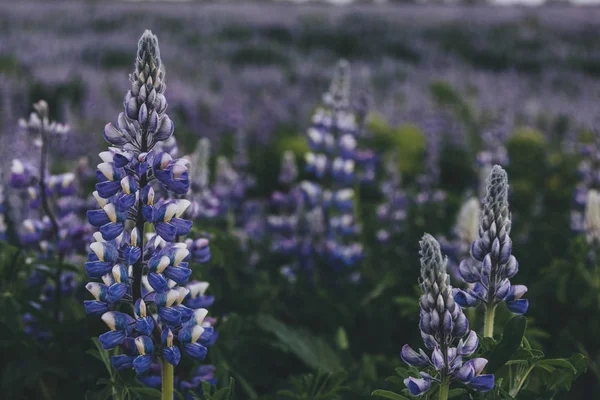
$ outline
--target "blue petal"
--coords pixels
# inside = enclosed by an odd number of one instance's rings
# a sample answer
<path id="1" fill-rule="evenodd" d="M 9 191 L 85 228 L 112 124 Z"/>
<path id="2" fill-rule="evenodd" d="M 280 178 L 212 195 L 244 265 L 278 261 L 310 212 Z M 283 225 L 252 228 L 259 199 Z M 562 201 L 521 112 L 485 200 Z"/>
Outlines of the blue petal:
<path id="1" fill-rule="evenodd" d="M 123 231 L 124 229 L 124 223 L 120 222 L 114 223 L 111 222 L 100 227 L 100 231 L 104 240 L 112 240 L 119 236 Z"/>
<path id="2" fill-rule="evenodd" d="M 115 369 L 120 370 L 127 368 L 132 368 L 133 366 L 133 361 L 135 357 L 126 355 L 121 355 L 111 356 L 111 363 Z"/>
<path id="3" fill-rule="evenodd" d="M 172 347 L 165 347 L 163 350 L 163 356 L 166 361 L 175 366 L 180 362 L 181 354 L 179 348 L 175 346 L 170 346 Z"/>
<path id="4" fill-rule="evenodd" d="M 493 389 L 494 385 L 494 374 L 487 374 L 485 375 L 481 375 L 471 380 L 470 385 L 476 390 L 483 392 L 489 391 Z"/>
<path id="5" fill-rule="evenodd" d="M 151 335 L 154 328 L 154 322 L 152 318 L 150 317 L 144 317 L 146 318 L 141 318 L 136 320 L 135 329 L 140 333 L 149 336 Z"/>
<path id="6" fill-rule="evenodd" d="M 152 362 L 152 357 L 149 353 L 145 355 L 141 355 L 135 358 L 133 362 L 133 366 L 137 374 L 139 375 L 145 372 L 149 369 Z"/>
<path id="7" fill-rule="evenodd" d="M 159 222 L 154 224 L 155 229 L 157 234 L 166 241 L 171 242 L 175 240 L 177 234 L 177 230 L 175 226 L 174 226 L 169 223 Z"/>
<path id="8" fill-rule="evenodd" d="M 88 210 L 86 213 L 88 220 L 90 224 L 96 227 L 100 227 L 106 224 L 111 222 L 108 216 L 104 210 L 100 209 L 96 210 Z"/>
<path id="9" fill-rule="evenodd" d="M 89 261 L 84 264 L 85 269 L 87 274 L 90 278 L 100 278 L 104 275 L 108 273 L 112 270 L 112 263 L 108 262 L 96 261 Z"/>
<path id="10" fill-rule="evenodd" d="M 108 289 L 108 292 L 107 301 L 113 303 L 119 300 L 126 294 L 128 287 L 126 284 L 122 283 L 112 284 Z"/>
<path id="11" fill-rule="evenodd" d="M 184 236 L 182 235 L 187 235 L 190 231 L 192 227 L 192 221 L 179 218 L 172 218 L 169 223 L 175 226 L 177 230 L 177 235 Z"/>
<path id="12" fill-rule="evenodd" d="M 129 195 L 125 194 L 119 197 L 117 202 L 116 207 L 117 210 L 122 212 L 128 210 L 134 206 L 136 201 L 136 195 L 133 193 Z"/>
<path id="13" fill-rule="evenodd" d="M 125 331 L 109 331 L 99 336 L 100 341 L 103 349 L 108 350 L 113 349 L 123 342 L 126 336 Z"/>
<path id="14" fill-rule="evenodd" d="M 210 307 L 214 302 L 214 296 L 199 296 L 199 297 L 187 299 L 185 303 L 188 307 L 193 309 L 206 308 Z"/>
<path id="15" fill-rule="evenodd" d="M 458 289 L 455 293 L 454 298 L 455 302 L 464 308 L 467 308 L 475 306 L 479 301 L 477 298 L 464 291 L 460 289 Z"/>
<path id="16" fill-rule="evenodd" d="M 123 253 L 123 256 L 127 265 L 132 265 L 136 263 L 139 259 L 141 255 L 141 249 L 138 247 L 126 247 Z"/>
<path id="17" fill-rule="evenodd" d="M 169 266 L 162 272 L 166 277 L 174 281 L 179 285 L 184 285 L 188 282 L 190 275 L 191 277 L 192 269 L 186 268 L 179 266 L 175 267 L 173 266 Z"/>
<path id="18" fill-rule="evenodd" d="M 154 272 L 150 272 L 148 275 L 148 282 L 153 289 L 157 292 L 162 292 L 168 288 L 168 283 L 164 277 L 160 274 Z"/>
<path id="19" fill-rule="evenodd" d="M 107 303 L 102 302 L 94 300 L 85 300 L 84 302 L 84 306 L 87 314 L 98 316 L 100 316 L 109 310 L 109 304 Z"/>
<path id="20" fill-rule="evenodd" d="M 507 308 L 512 312 L 516 314 L 523 314 L 528 311 L 528 306 L 529 304 L 527 299 L 518 299 L 520 300 L 507 301 L 506 304 Z"/>
<path id="21" fill-rule="evenodd" d="M 177 310 L 171 307 L 158 307 L 158 313 L 160 317 L 167 325 L 172 326 L 177 325 L 181 323 L 181 313 Z"/>
<path id="22" fill-rule="evenodd" d="M 431 381 L 426 379 L 419 379 L 411 377 L 404 379 L 404 383 L 408 389 L 411 395 L 418 396 L 424 393 L 429 389 L 431 385 Z"/>
<path id="23" fill-rule="evenodd" d="M 409 345 L 404 345 L 402 349 L 401 356 L 402 360 L 407 364 L 411 366 L 424 366 L 429 363 L 429 359 L 422 350 L 418 353 L 412 349 Z"/>
<path id="24" fill-rule="evenodd" d="M 99 196 L 106 199 L 111 197 L 118 193 L 121 189 L 120 181 L 107 181 L 109 180 L 102 182 L 96 184 L 95 187 L 98 192 Z"/>
<path id="25" fill-rule="evenodd" d="M 194 359 L 198 361 L 203 361 L 206 356 L 207 352 L 207 348 L 203 346 L 198 343 L 185 343 L 184 345 L 183 343 L 183 348 L 186 354 L 187 354 Z"/>

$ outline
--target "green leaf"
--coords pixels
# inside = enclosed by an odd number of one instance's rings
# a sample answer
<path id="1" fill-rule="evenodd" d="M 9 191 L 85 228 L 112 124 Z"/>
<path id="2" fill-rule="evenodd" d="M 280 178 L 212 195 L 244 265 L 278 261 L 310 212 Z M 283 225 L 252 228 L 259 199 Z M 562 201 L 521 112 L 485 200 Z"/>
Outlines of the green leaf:
<path id="1" fill-rule="evenodd" d="M 577 370 L 567 359 L 544 359 L 546 360 L 541 360 L 536 363 L 536 367 L 541 367 L 547 370 L 552 373 L 556 368 L 563 368 L 569 370 L 571 370 L 573 374 L 577 374 Z"/>
<path id="2" fill-rule="evenodd" d="M 337 372 L 343 370 L 342 363 L 332 348 L 323 340 L 302 329 L 289 327 L 283 323 L 268 315 L 259 315 L 256 321 L 258 326 L 262 329 L 272 333 L 276 336 L 283 350 L 293 353 L 307 365 L 313 369 L 331 373 Z"/>
<path id="3" fill-rule="evenodd" d="M 390 391 L 384 390 L 374 390 L 371 395 L 373 396 L 377 396 L 393 400 L 409 400 L 409 399 L 396 393 Z"/>
<path id="4" fill-rule="evenodd" d="M 520 347 L 527 324 L 527 318 L 523 316 L 515 316 L 506 323 L 502 339 L 494 349 L 487 355 L 488 363 L 486 369 L 486 373 L 494 373 L 506 363 Z"/>

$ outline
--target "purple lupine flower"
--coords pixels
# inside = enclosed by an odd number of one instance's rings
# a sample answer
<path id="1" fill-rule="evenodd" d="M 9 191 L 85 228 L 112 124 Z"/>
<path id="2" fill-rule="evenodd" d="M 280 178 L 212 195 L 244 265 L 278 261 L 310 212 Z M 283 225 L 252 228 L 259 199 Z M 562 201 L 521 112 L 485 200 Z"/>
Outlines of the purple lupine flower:
<path id="1" fill-rule="evenodd" d="M 473 355 L 478 348 L 478 339 L 475 332 L 469 330 L 468 321 L 459 305 L 454 300 L 449 276 L 446 270 L 448 260 L 442 256 L 439 244 L 432 235 L 425 234 L 420 242 L 421 266 L 420 287 L 423 293 L 420 299 L 420 330 L 425 346 L 432 352 L 430 357 L 421 349 L 415 351 L 408 344 L 402 348 L 401 357 L 406 364 L 416 367 L 433 367 L 426 370 L 434 371 L 435 375 L 422 371 L 419 378 L 409 377 L 403 381 L 412 396 L 419 396 L 428 391 L 434 383 L 445 384 L 457 382 L 469 385 L 474 389 L 483 392 L 491 390 L 494 386 L 494 375 L 482 373 L 488 360 L 481 358 L 473 358 L 467 361 L 464 360 Z"/>
<path id="2" fill-rule="evenodd" d="M 57 322 L 62 318 L 61 308 L 62 298 L 72 295 L 75 282 L 73 273 L 63 271 L 63 261 L 84 251 L 91 233 L 81 218 L 84 210 L 83 205 L 75 196 L 80 184 L 73 173 L 50 175 L 51 161 L 48 150 L 51 143 L 64 138 L 69 133 L 69 126 L 58 123 L 49 119 L 49 105 L 43 100 L 33 105 L 34 110 L 28 120 L 23 119 L 19 120 L 19 135 L 24 135 L 34 144 L 22 159 L 12 159 L 9 183 L 12 187 L 21 191 L 28 200 L 14 205 L 13 209 L 18 208 L 22 223 L 17 227 L 18 241 L 22 247 L 35 252 L 34 262 L 36 266 L 28 282 L 32 288 L 41 292 L 35 304 L 41 312 L 45 312 L 54 309 L 54 317 Z M 32 314 L 26 314 L 23 319 L 28 331 L 37 338 L 47 338 L 51 333 L 39 325 L 38 321 Z M 51 261 L 54 265 L 51 269 L 47 266 Z"/>
<path id="3" fill-rule="evenodd" d="M 523 314 L 528 310 L 528 300 L 521 297 L 527 292 L 527 287 L 522 285 L 511 285 L 510 279 L 514 277 L 518 271 L 518 262 L 512 254 L 512 241 L 510 237 L 511 223 L 508 200 L 508 176 L 502 167 L 495 165 L 487 179 L 486 194 L 484 199 L 477 239 L 471 244 L 471 258 L 461 262 L 459 266 L 459 273 L 463 281 L 471 286 L 467 290 L 456 289 L 455 299 L 462 307 L 473 307 L 481 302 L 489 309 L 494 309 L 497 304 L 504 301 L 508 309 L 514 313 Z"/>
<path id="4" fill-rule="evenodd" d="M 103 348 L 110 349 L 120 346 L 125 353 L 111 358 L 116 369 L 134 368 L 138 375 L 149 370 L 153 361 L 159 358 L 172 365 L 178 365 L 181 353 L 197 360 L 203 359 L 214 338 L 214 329 L 206 324 L 207 310 L 187 300 L 191 290 L 185 286 L 191 274 L 189 262 L 193 251 L 204 261 L 209 259 L 208 242 L 191 242 L 196 249 L 188 250 L 188 244 L 176 241 L 189 233 L 192 223 L 182 217 L 191 202 L 185 199 L 172 197 L 186 194 L 189 187 L 188 159 L 174 159 L 165 145 L 172 136 L 174 127 L 166 112 L 165 84 L 157 37 L 147 30 L 139 41 L 134 72 L 130 75 L 131 87 L 124 99 L 125 111 L 119 115 L 117 124 L 108 123 L 104 130 L 104 138 L 112 146 L 100 155 L 102 162 L 95 173 L 98 181 L 94 195 L 99 205 L 98 209 L 88 211 L 88 221 L 100 230 L 94 234 L 95 242 L 91 244 L 85 268 L 90 279 L 101 279 L 103 283 L 89 282 L 86 287 L 95 298 L 84 302 L 86 311 L 93 315 L 99 315 L 111 330 L 99 337 Z M 133 315 L 115 311 L 119 302 L 129 302 L 134 310 Z M 152 224 L 154 232 L 145 232 L 146 224 Z"/>
<path id="5" fill-rule="evenodd" d="M 579 150 L 581 158 L 578 169 L 581 180 L 576 187 L 573 197 L 573 208 L 571 216 L 571 227 L 575 233 L 585 233 L 589 243 L 593 243 L 594 234 L 588 229 L 587 217 L 591 215 L 595 212 L 593 202 L 595 195 L 591 191 L 600 191 L 600 126 L 594 126 L 593 131 L 594 135 L 592 143 L 582 144 Z M 589 200 L 593 200 L 591 205 Z"/>
<path id="6" fill-rule="evenodd" d="M 384 203 L 380 204 L 377 209 L 377 217 L 381 227 L 377 233 L 377 239 L 382 242 L 387 242 L 404 229 L 404 223 L 407 217 L 408 197 L 402 189 L 402 179 L 395 158 L 391 158 L 386 162 L 385 167 L 387 178 L 381 185 L 381 190 L 385 199 Z"/>

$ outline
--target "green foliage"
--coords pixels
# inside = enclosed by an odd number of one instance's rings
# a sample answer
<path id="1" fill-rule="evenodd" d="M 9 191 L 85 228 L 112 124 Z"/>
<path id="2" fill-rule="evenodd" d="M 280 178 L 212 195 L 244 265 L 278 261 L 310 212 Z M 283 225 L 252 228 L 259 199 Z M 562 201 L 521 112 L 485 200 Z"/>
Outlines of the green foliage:
<path id="1" fill-rule="evenodd" d="M 290 327 L 270 316 L 266 315 L 259 315 L 256 322 L 260 328 L 275 335 L 277 346 L 281 351 L 293 353 L 308 366 L 316 370 L 321 370 L 325 372 L 332 373 L 338 372 L 342 370 L 342 363 L 332 348 L 326 342 L 319 338 L 302 329 Z"/>
<path id="2" fill-rule="evenodd" d="M 314 374 L 308 374 L 297 377 L 291 377 L 292 390 L 283 390 L 278 392 L 278 397 L 296 400 L 333 400 L 340 399 L 340 392 L 348 389 L 342 385 L 347 376 L 345 372 L 330 373 L 318 371 Z"/>

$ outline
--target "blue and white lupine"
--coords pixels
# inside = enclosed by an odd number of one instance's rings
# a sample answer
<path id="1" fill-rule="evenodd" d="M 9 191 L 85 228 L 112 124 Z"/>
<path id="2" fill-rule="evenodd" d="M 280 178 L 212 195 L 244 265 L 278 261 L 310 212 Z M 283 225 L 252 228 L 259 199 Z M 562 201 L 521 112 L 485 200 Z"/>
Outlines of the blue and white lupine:
<path id="1" fill-rule="evenodd" d="M 17 226 L 18 240 L 21 246 L 34 252 L 36 266 L 29 280 L 30 285 L 40 291 L 39 301 L 33 306 L 44 312 L 54 308 L 54 317 L 57 322 L 61 317 L 62 298 L 73 294 L 74 274 L 63 272 L 63 263 L 67 257 L 83 252 L 89 239 L 90 231 L 81 219 L 84 203 L 75 198 L 78 183 L 73 173 L 50 175 L 50 167 L 49 146 L 66 138 L 70 130 L 69 126 L 58 123 L 49 119 L 49 105 L 43 100 L 33 105 L 34 110 L 28 119 L 19 119 L 19 135 L 34 144 L 26 155 L 27 159 L 12 159 L 9 183 L 12 188 L 21 190 L 27 200 L 20 203 L 21 224 Z M 26 314 L 23 321 L 29 332 L 39 337 L 46 337 L 50 334 L 46 329 L 38 327 L 36 318 L 31 314 Z M 53 269 L 46 265 L 55 260 Z M 47 282 L 47 277 L 52 277 L 52 282 Z"/>
<path id="2" fill-rule="evenodd" d="M 496 306 L 503 301 L 512 313 L 523 314 L 528 310 L 528 300 L 522 298 L 527 291 L 527 287 L 523 285 L 511 285 L 510 279 L 514 277 L 518 271 L 518 262 L 512 254 L 512 241 L 510 237 L 511 225 L 511 218 L 508 201 L 508 191 L 509 187 L 507 174 L 503 168 L 497 165 L 492 168 L 487 180 L 486 194 L 484 199 L 477 239 L 471 244 L 471 259 L 463 260 L 459 266 L 459 273 L 463 281 L 471 286 L 467 290 L 457 289 L 455 295 L 455 301 L 464 307 L 472 307 L 482 303 L 486 309 L 486 317 L 484 331 L 485 337 L 493 337 L 493 325 Z"/>
<path id="3" fill-rule="evenodd" d="M 488 361 L 483 358 L 466 359 L 474 354 L 478 347 L 478 339 L 475 331 L 470 331 L 468 321 L 459 305 L 454 301 L 452 288 L 447 270 L 447 259 L 442 256 L 439 244 L 432 235 L 425 234 L 420 242 L 421 268 L 420 286 L 422 293 L 420 300 L 420 321 L 419 325 L 424 344 L 432 352 L 430 357 L 421 349 L 415 351 L 408 345 L 404 346 L 400 355 L 407 365 L 424 368 L 419 378 L 409 377 L 403 381 L 412 396 L 424 395 L 435 384 L 439 385 L 439 400 L 447 400 L 451 382 L 458 382 L 469 386 L 475 390 L 485 392 L 494 388 L 494 375 L 482 373 Z"/>
<path id="4" fill-rule="evenodd" d="M 354 202 L 355 192 L 353 186 L 360 182 L 360 178 L 374 177 L 374 173 L 360 173 L 358 179 L 356 171 L 375 162 L 373 152 L 359 150 L 357 139 L 358 127 L 354 113 L 350 110 L 350 75 L 349 64 L 345 61 L 339 61 L 329 91 L 323 96 L 324 106 L 317 109 L 313 117 L 313 122 L 307 133 L 310 150 L 305 156 L 308 172 L 312 173 L 319 183 L 309 182 L 302 183 L 301 187 L 305 195 L 305 202 L 307 209 L 320 208 L 325 226 L 321 249 L 330 262 L 335 266 L 353 266 L 363 257 L 363 248 L 356 240 L 360 227 L 354 214 Z"/>
<path id="5" fill-rule="evenodd" d="M 94 235 L 85 269 L 91 279 L 101 279 L 102 283 L 90 282 L 85 286 L 96 300 L 84 301 L 87 313 L 100 316 L 110 330 L 99 337 L 102 347 L 108 350 L 120 346 L 124 353 L 111 358 L 116 369 L 134 368 L 137 374 L 145 374 L 154 360 L 162 359 L 163 398 L 173 398 L 173 367 L 179 363 L 182 353 L 198 361 L 204 360 L 214 328 L 203 326 L 208 311 L 203 307 L 193 308 L 188 300 L 191 290 L 186 286 L 192 272 L 189 263 L 191 253 L 187 244 L 177 240 L 189 233 L 193 222 L 181 218 L 191 202 L 183 198 L 173 199 L 170 195 L 159 199 L 161 193 L 177 196 L 185 195 L 189 188 L 188 160 L 175 159 L 157 144 L 166 142 L 173 135 L 174 125 L 166 114 L 165 77 L 156 36 L 147 30 L 139 41 L 134 72 L 130 75 L 131 87 L 124 99 L 125 111 L 119 115 L 117 124 L 108 123 L 104 130 L 104 138 L 112 146 L 100 155 L 103 162 L 99 164 L 96 174 L 98 181 L 94 195 L 99 205 L 98 209 L 88 211 L 88 222 L 100 229 Z M 129 303 L 134 311 L 132 315 L 120 311 L 119 303 Z M 208 242 L 202 242 L 199 251 L 207 251 Z M 154 233 L 145 231 L 148 224 L 152 225 Z"/>

